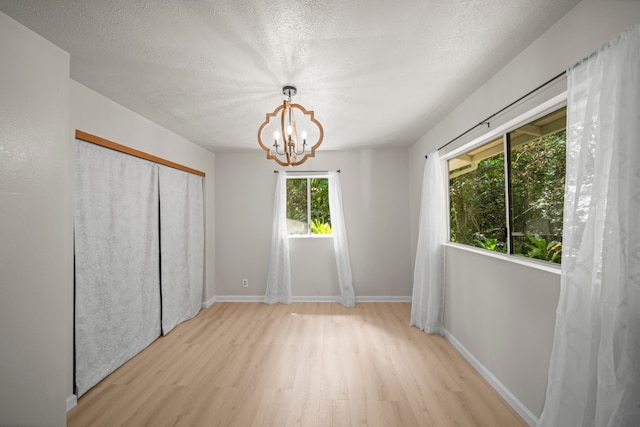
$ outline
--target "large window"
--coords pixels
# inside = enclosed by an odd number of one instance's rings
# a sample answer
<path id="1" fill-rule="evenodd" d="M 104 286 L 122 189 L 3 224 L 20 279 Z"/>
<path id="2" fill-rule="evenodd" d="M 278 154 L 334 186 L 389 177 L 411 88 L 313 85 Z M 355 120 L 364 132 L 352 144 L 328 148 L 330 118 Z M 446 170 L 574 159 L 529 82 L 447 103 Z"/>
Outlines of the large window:
<path id="1" fill-rule="evenodd" d="M 451 241 L 488 249 L 557 263 L 561 261 L 565 166 L 566 109 L 562 108 L 516 129 L 490 142 L 449 160 Z"/>
<path id="2" fill-rule="evenodd" d="M 305 178 L 291 177 L 287 179 L 287 223 L 289 235 L 320 235 L 332 234 L 329 205 L 328 177 L 312 177 Z"/>

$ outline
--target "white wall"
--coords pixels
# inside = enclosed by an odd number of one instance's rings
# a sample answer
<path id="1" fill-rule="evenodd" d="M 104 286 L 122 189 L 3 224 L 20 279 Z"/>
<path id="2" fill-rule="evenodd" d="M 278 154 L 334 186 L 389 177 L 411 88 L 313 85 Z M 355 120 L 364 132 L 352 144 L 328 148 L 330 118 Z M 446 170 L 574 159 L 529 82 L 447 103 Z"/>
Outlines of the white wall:
<path id="1" fill-rule="evenodd" d="M 409 260 L 408 187 L 407 149 L 393 150 L 319 151 L 317 156 L 294 170 L 341 170 L 344 210 L 347 227 L 356 296 L 411 296 L 412 267 Z M 281 169 L 262 152 L 246 153 L 217 153 L 216 158 L 216 296 L 263 296 L 266 288 L 273 212 L 273 199 L 275 182 L 274 169 Z M 292 267 L 292 292 L 295 297 L 321 297 L 336 296 L 338 287 L 332 239 L 328 238 L 290 238 L 290 248 Z M 241 282 L 243 278 L 249 279 L 249 288 L 242 288 Z"/>
<path id="2" fill-rule="evenodd" d="M 447 294 L 445 312 L 445 328 L 536 416 L 540 414 L 543 404 L 559 287 L 559 277 L 555 274 L 477 253 L 449 247 L 447 251 Z M 555 76 L 640 20 L 640 1 L 604 1 L 584 0 L 456 108 L 410 148 L 410 212 L 412 261 L 415 257 L 421 181 L 425 154 L 432 151 L 541 84 Z M 491 128 L 509 120 L 522 111 L 521 107 L 493 122 Z M 475 131 L 466 140 L 479 136 L 481 131 Z"/>
<path id="3" fill-rule="evenodd" d="M 560 272 L 550 272 L 488 256 L 452 246 L 447 248 L 447 279 L 445 321 L 446 329 L 536 416 L 542 411 L 549 355 L 551 351 L 556 306 L 559 295 Z"/>
<path id="4" fill-rule="evenodd" d="M 211 299 L 215 293 L 215 155 L 132 111 L 116 103 L 71 79 L 71 131 L 80 130 L 141 151 L 205 172 L 204 188 L 205 206 L 205 286 L 203 294 L 203 302 Z M 72 377 L 67 377 L 67 388 L 70 395 L 72 388 Z M 73 349 L 73 342 L 68 342 L 69 348 Z"/>
<path id="5" fill-rule="evenodd" d="M 69 169 L 69 56 L 64 52 L 0 12 L 0 87 L 0 425 L 66 426 L 65 403 L 65 375 L 68 371 L 67 361 L 68 315 L 72 309 L 72 236 L 71 191 Z"/>

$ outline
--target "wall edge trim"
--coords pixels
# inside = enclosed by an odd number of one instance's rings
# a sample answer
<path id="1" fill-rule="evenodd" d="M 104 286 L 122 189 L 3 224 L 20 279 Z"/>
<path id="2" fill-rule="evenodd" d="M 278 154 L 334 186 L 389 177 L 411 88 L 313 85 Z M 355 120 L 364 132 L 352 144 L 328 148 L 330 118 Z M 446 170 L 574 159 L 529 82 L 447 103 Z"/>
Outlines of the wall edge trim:
<path id="1" fill-rule="evenodd" d="M 77 397 L 75 394 L 71 394 L 73 395 L 68 396 L 66 400 L 66 412 L 68 412 L 72 409 L 77 406 Z"/>
<path id="2" fill-rule="evenodd" d="M 204 309 L 208 308 L 212 305 L 217 301 L 216 296 L 214 296 L 209 299 L 205 301 L 202 302 L 202 309 Z"/>

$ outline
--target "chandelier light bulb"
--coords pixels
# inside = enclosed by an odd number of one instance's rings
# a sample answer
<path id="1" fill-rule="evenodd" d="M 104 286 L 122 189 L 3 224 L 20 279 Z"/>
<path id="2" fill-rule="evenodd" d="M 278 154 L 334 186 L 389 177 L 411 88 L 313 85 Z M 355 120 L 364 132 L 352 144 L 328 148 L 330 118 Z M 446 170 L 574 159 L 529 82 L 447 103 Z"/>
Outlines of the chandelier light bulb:
<path id="1" fill-rule="evenodd" d="M 306 142 L 307 134 L 306 130 L 303 130 L 301 134 L 301 136 L 304 142 L 305 140 Z"/>
<path id="2" fill-rule="evenodd" d="M 293 131 L 292 132 L 292 127 L 293 126 L 289 125 L 287 127 L 287 132 L 288 136 L 291 136 Z"/>

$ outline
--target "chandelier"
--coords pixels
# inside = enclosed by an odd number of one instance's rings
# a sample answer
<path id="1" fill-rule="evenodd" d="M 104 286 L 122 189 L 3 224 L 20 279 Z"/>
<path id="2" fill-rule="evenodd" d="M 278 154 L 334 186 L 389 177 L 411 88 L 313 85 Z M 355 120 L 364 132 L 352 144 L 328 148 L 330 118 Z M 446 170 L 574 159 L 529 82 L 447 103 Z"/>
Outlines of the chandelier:
<path id="1" fill-rule="evenodd" d="M 283 86 L 282 93 L 288 98 L 271 113 L 267 113 L 265 122 L 263 122 L 258 131 L 258 142 L 267 155 L 267 159 L 275 160 L 280 166 L 298 166 L 305 162 L 307 158 L 315 156 L 315 150 L 321 145 L 324 135 L 323 126 L 315 119 L 313 111 L 307 111 L 301 104 L 291 104 L 291 98 L 298 92 L 295 86 Z M 298 129 L 301 129 L 300 136 L 298 136 Z"/>

